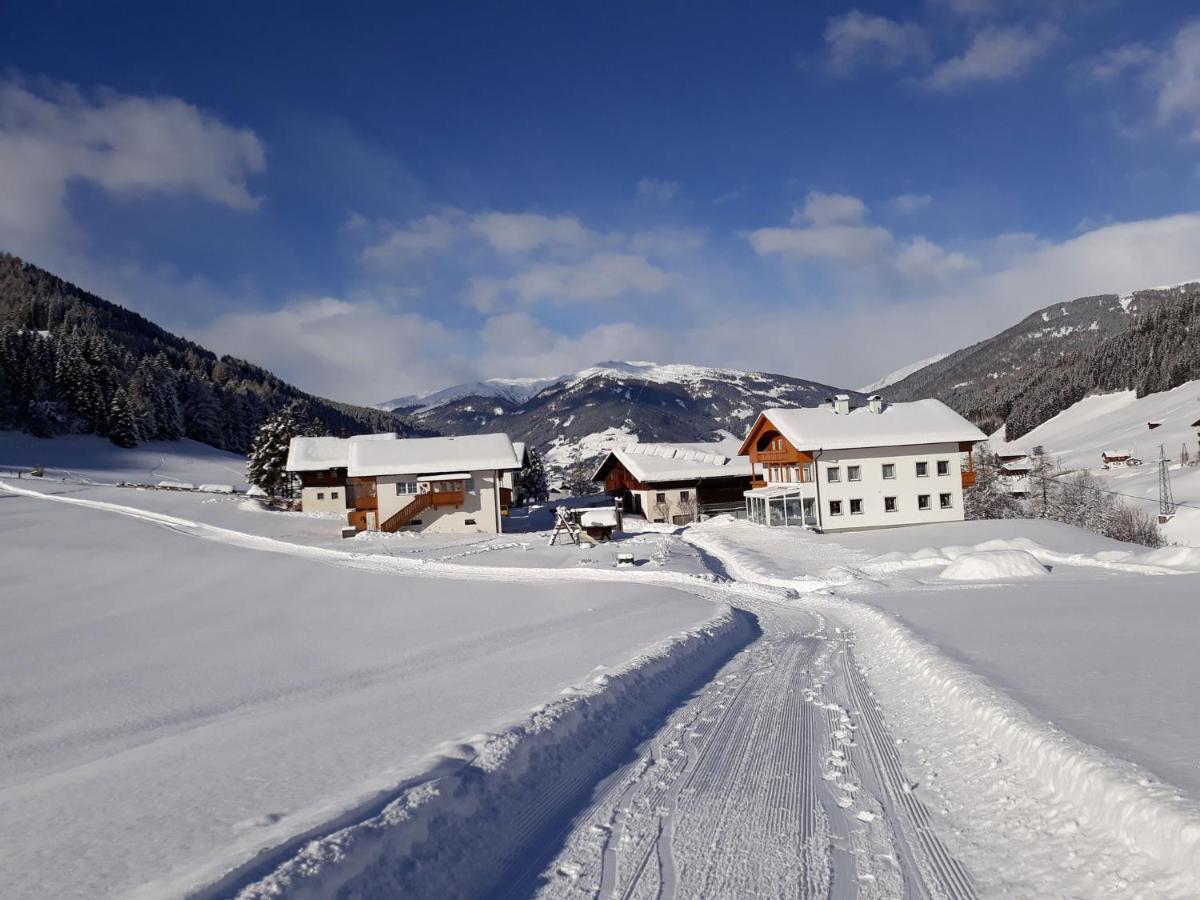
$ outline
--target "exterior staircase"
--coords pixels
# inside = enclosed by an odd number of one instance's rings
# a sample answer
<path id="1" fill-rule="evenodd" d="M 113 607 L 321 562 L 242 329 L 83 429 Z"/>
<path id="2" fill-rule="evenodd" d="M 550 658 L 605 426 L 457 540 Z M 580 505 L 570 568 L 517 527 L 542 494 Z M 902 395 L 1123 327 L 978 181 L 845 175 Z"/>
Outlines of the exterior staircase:
<path id="1" fill-rule="evenodd" d="M 379 527 L 382 532 L 393 532 L 406 525 L 420 513 L 434 505 L 434 496 L 432 492 L 428 492 L 417 495 L 411 502 L 384 521 Z"/>

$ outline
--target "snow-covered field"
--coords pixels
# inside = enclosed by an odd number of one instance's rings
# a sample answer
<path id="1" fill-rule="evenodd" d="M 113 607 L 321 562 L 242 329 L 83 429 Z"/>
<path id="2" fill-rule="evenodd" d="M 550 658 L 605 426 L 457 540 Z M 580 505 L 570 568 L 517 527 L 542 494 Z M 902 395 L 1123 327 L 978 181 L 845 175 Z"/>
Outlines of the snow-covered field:
<path id="1" fill-rule="evenodd" d="M 42 466 L 48 476 L 108 484 L 124 482 L 154 485 L 166 480 L 196 484 L 226 484 L 245 491 L 245 458 L 190 440 L 148 442 L 129 449 L 117 447 L 105 438 L 94 435 L 77 435 L 48 439 L 41 439 L 19 432 L 0 430 L 0 476 Z"/>
<path id="2" fill-rule="evenodd" d="M 504 536 L 337 536 L 337 520 L 265 510 L 252 499 L 23 478 L 1 492 L 0 676 L 6 705 L 0 708 L 0 863 L 13 894 L 241 897 L 356 896 L 1108 896 L 1200 897 L 1200 719 L 1194 707 L 1200 552 L 1182 547 L 1150 552 L 1047 521 L 970 522 L 831 536 L 717 520 L 684 529 L 647 525 L 602 548 L 546 547 L 543 509 Z M 636 567 L 616 569 L 616 551 L 634 550 Z"/>
<path id="3" fill-rule="evenodd" d="M 1158 511 L 1158 457 L 1161 444 L 1170 463 L 1174 499 L 1182 504 L 1174 519 L 1162 528 L 1169 541 L 1200 547 L 1200 465 L 1185 467 L 1179 466 L 1180 453 L 1185 444 L 1193 461 L 1200 455 L 1196 430 L 1190 426 L 1200 420 L 1200 381 L 1190 381 L 1174 389 L 1138 399 L 1132 390 L 1085 398 L 1016 441 L 1007 444 L 994 435 L 991 444 L 993 450 L 1025 453 L 1040 444 L 1069 470 L 1089 469 L 1100 477 L 1105 487 L 1128 496 L 1153 515 Z M 1128 450 L 1143 461 L 1142 466 L 1102 470 L 1101 452 Z"/>
<path id="4" fill-rule="evenodd" d="M 425 757 L 443 743 L 507 724 L 599 667 L 620 665 L 644 647 L 716 615 L 712 604 L 672 589 L 631 585 L 529 583 L 396 577 L 210 541 L 109 512 L 1 493 L 0 716 L 0 864 L 6 897 L 173 896 L 204 885 L 260 849 L 322 824 L 429 767 Z M 198 510 L 214 506 L 189 497 Z"/>

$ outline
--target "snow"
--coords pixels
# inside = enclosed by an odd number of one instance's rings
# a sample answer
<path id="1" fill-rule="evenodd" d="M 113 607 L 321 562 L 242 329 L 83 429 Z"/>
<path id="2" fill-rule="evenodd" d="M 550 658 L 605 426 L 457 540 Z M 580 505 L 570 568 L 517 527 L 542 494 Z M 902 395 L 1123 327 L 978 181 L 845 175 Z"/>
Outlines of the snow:
<path id="1" fill-rule="evenodd" d="M 963 522 L 826 536 L 717 519 L 684 528 L 625 521 L 628 533 L 604 547 L 547 546 L 548 505 L 488 536 L 364 535 L 340 542 L 321 520 L 238 497 L 20 479 L 0 492 L 7 527 L 1 548 L 0 659 L 7 729 L 0 731 L 0 865 L 12 896 L 169 896 L 605 896 L 1200 896 L 1200 717 L 1194 713 L 1200 550 L 1179 546 L 1150 551 L 1048 521 Z M 943 578 L 956 567 L 972 569 L 978 581 Z M 617 554 L 634 551 L 638 565 L 617 570 Z M 73 564 L 44 565 L 51 548 Z"/>
<path id="2" fill-rule="evenodd" d="M 191 491 L 195 490 L 195 485 L 190 482 L 186 482 L 175 480 L 163 480 L 158 482 L 157 487 L 162 489 L 173 490 L 182 490 Z"/>
<path id="3" fill-rule="evenodd" d="M 1035 577 L 1045 577 L 1048 573 L 1046 566 L 1039 562 L 1037 558 L 1026 550 L 1016 549 L 1004 549 L 966 553 L 959 556 L 942 571 L 941 578 L 953 581 L 986 581 Z"/>
<path id="4" fill-rule="evenodd" d="M 637 435 L 624 423 L 620 426 L 611 426 L 601 431 L 588 434 L 573 442 L 569 441 L 562 435 L 557 436 L 551 443 L 551 447 L 543 455 L 547 464 L 560 468 L 564 468 L 570 465 L 577 448 L 583 459 L 589 459 L 629 442 L 630 438 L 637 439 Z"/>
<path id="5" fill-rule="evenodd" d="M 761 414 L 797 448 L 834 450 L 919 444 L 983 441 L 985 435 L 943 403 L 933 398 L 918 401 L 885 404 L 880 413 L 874 413 L 866 406 L 851 409 L 850 414 L 840 415 L 829 406 L 791 409 L 768 409 Z"/>
<path id="6" fill-rule="evenodd" d="M 198 489 L 203 492 L 225 494 L 230 494 L 235 493 L 234 487 L 228 484 L 207 483 L 200 484 Z"/>
<path id="7" fill-rule="evenodd" d="M 153 484 L 165 479 L 196 483 L 230 483 L 239 490 L 245 490 L 246 458 L 190 440 L 145 442 L 134 448 L 119 448 L 106 439 L 95 435 L 75 435 L 43 440 L 21 432 L 0 430 L 0 473 L 27 473 L 36 466 L 44 467 L 47 477 L 67 477 L 77 481 L 112 484 L 119 482 Z"/>
<path id="8" fill-rule="evenodd" d="M 884 376 L 873 383 L 857 389 L 859 393 L 868 394 L 874 393 L 884 388 L 894 384 L 925 368 L 938 362 L 947 357 L 949 353 L 940 353 L 906 365 Z"/>
<path id="9" fill-rule="evenodd" d="M 751 473 L 749 457 L 737 456 L 738 442 L 723 441 L 707 443 L 632 443 L 614 449 L 610 453 L 632 474 L 643 483 L 725 477 L 749 477 Z M 601 464 L 600 469 L 607 461 L 607 457 Z"/>
<path id="10" fill-rule="evenodd" d="M 291 439 L 286 467 L 288 471 L 298 472 L 309 471 L 320 471 L 337 468 L 346 468 L 349 464 L 351 447 L 361 442 L 396 441 L 399 437 L 394 433 L 384 433 L 361 435 L 345 438 L 331 436 L 298 436 Z"/>
<path id="11" fill-rule="evenodd" d="M 580 511 L 580 524 L 585 527 L 616 527 L 618 523 L 617 511 L 612 507 L 596 508 Z"/>
<path id="12" fill-rule="evenodd" d="M 662 586 L 628 584 L 629 574 L 612 572 L 612 584 L 575 584 L 565 591 L 551 581 L 499 580 L 487 570 L 450 580 L 404 574 L 403 560 L 307 550 L 147 512 L 141 520 L 113 509 L 80 507 L 79 486 L 62 486 L 61 503 L 0 491 L 5 527 L 0 559 L 5 587 L 0 608 L 0 681 L 5 687 L 5 727 L 0 735 L 0 863 L 7 897 L 88 896 L 175 896 L 201 887 L 259 851 L 333 819 L 432 765 L 427 758 L 441 743 L 520 720 L 527 710 L 602 665 L 612 667 L 637 656 L 642 647 L 709 619 L 718 611 L 710 603 Z M 194 494 L 83 488 L 265 520 L 271 515 L 236 512 L 236 501 Z M 64 548 L 61 565 L 51 563 L 48 547 Z"/>
<path id="13" fill-rule="evenodd" d="M 1168 541 L 1200 547 L 1200 466 L 1182 467 L 1177 464 L 1181 448 L 1186 445 L 1193 460 L 1200 454 L 1196 429 L 1191 425 L 1200 419 L 1200 379 L 1170 390 L 1137 398 L 1133 390 L 1086 397 L 1014 442 L 1004 441 L 1002 430 L 990 439 L 992 450 L 1004 453 L 1025 453 L 1040 444 L 1068 470 L 1088 470 L 1099 478 L 1103 487 L 1117 492 L 1152 515 L 1158 513 L 1158 468 L 1159 444 L 1163 445 L 1169 461 L 1174 499 L 1180 504 L 1176 516 L 1161 529 Z M 1102 453 L 1114 446 L 1144 461 L 1144 466 L 1102 469 Z M 1150 431 L 1148 422 L 1160 422 L 1161 426 Z"/>
<path id="14" fill-rule="evenodd" d="M 562 381 L 566 376 L 555 377 L 497 378 L 457 385 L 429 393 L 399 397 L 379 404 L 379 408 L 386 410 L 417 407 L 417 412 L 425 412 L 470 396 L 493 397 L 504 399 L 517 405 L 521 405 L 543 390 Z"/>
<path id="15" fill-rule="evenodd" d="M 411 474 L 431 474 L 461 470 L 520 470 L 521 464 L 515 455 L 513 441 L 504 433 L 472 435 L 424 438 L 411 438 L 390 442 L 363 442 L 350 445 L 348 472 L 350 477 Z"/>

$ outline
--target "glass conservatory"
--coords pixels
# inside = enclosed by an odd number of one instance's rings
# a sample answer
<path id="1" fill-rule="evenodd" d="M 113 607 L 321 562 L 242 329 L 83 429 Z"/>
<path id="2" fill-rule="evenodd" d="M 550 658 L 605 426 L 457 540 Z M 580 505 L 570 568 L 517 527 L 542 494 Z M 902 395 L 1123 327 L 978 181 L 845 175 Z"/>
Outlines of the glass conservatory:
<path id="1" fill-rule="evenodd" d="M 818 526 L 815 497 L 811 495 L 811 489 L 805 490 L 798 485 L 793 486 L 774 486 L 755 489 L 745 493 L 747 519 L 753 523 L 769 526 L 793 526 L 814 528 Z"/>

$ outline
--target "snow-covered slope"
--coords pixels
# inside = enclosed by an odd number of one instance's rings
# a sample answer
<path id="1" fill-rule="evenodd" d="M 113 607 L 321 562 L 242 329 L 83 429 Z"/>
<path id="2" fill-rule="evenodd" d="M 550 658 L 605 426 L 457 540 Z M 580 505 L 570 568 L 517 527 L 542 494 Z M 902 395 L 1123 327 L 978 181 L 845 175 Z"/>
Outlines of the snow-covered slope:
<path id="1" fill-rule="evenodd" d="M 792 376 L 683 364 L 661 364 L 644 361 L 609 361 L 537 385 L 537 380 L 497 380 L 456 387 L 421 399 L 410 420 L 419 427 L 448 434 L 498 430 L 551 454 L 553 464 L 564 464 L 578 447 L 585 457 L 592 457 L 616 442 L 627 442 L 635 437 L 643 441 L 691 442 L 716 440 L 731 435 L 742 436 L 759 411 L 767 407 L 812 406 L 842 389 Z"/>
<path id="2" fill-rule="evenodd" d="M 1194 422 L 1200 421 L 1200 380 L 1190 381 L 1172 390 L 1137 398 L 1133 390 L 1087 397 L 1012 443 L 1003 441 L 1003 428 L 990 441 L 995 450 L 1023 453 L 1040 444 L 1067 469 L 1088 469 L 1102 478 L 1108 488 L 1137 499 L 1149 512 L 1157 512 L 1159 445 L 1163 446 L 1171 465 L 1170 470 L 1174 499 L 1184 505 L 1163 529 L 1169 540 L 1200 546 L 1200 466 L 1180 466 L 1181 450 L 1186 446 L 1193 461 L 1200 455 Z M 1143 466 L 1106 470 L 1101 469 L 1101 451 L 1116 448 L 1129 450 L 1144 462 Z"/>
<path id="3" fill-rule="evenodd" d="M 503 379 L 499 378 L 461 384 L 424 394 L 399 397 L 379 404 L 380 408 L 389 411 L 395 410 L 425 412 L 467 397 L 498 398 L 514 404 L 522 404 L 545 388 L 562 380 L 565 376 L 555 377 Z"/>
<path id="4" fill-rule="evenodd" d="M 904 366 L 886 375 L 874 382 L 858 389 L 862 393 L 869 394 L 896 383 L 943 359 L 950 354 L 940 353 Z"/>

